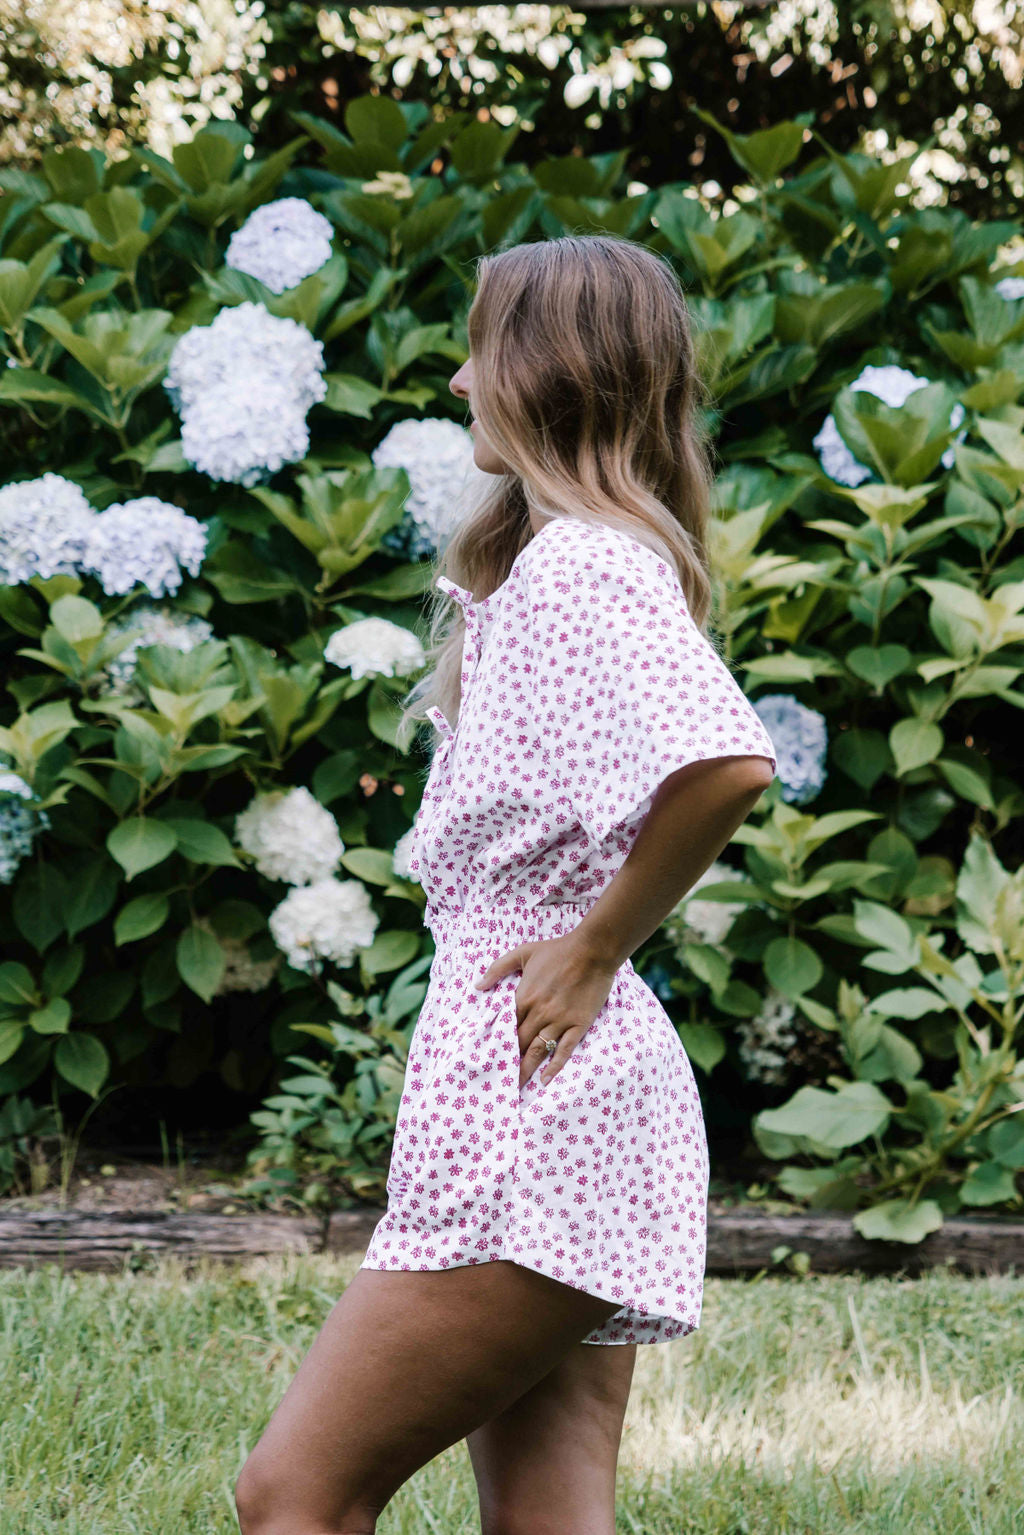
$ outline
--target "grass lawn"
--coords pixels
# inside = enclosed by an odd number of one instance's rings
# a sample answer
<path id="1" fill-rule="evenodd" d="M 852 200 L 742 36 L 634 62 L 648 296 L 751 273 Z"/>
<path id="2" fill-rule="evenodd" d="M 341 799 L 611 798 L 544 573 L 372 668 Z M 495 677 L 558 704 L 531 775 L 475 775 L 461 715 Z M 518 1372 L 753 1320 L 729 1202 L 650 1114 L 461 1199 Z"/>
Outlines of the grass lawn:
<path id="1" fill-rule="evenodd" d="M 687 1339 L 640 1348 L 619 1463 L 618 1529 L 648 1535 L 912 1535 L 1016 1535 L 1024 1525 L 1024 1278 L 969 1279 L 937 1271 L 918 1280 L 807 1276 L 707 1282 L 701 1329 Z M 0 1273 L 0 1533 L 6 1535 L 238 1535 L 231 1502 L 234 1477 L 319 1326 L 360 1259 L 266 1259 L 238 1269 L 206 1268 L 187 1278 L 176 1263 L 118 1276 Z M 380 1522 L 379 1535 L 471 1535 L 479 1530 L 469 1457 L 462 1442 L 421 1470 L 397 1495 Z"/>

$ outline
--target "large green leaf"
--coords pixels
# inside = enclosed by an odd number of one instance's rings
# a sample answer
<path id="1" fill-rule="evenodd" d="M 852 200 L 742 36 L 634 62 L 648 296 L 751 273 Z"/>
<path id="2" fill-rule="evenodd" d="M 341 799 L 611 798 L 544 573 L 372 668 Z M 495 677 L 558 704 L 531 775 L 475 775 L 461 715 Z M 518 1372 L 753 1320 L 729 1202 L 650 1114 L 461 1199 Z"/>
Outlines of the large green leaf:
<path id="1" fill-rule="evenodd" d="M 221 829 L 205 821 L 164 817 L 161 823 L 170 828 L 176 836 L 179 850 L 190 860 L 197 863 L 224 866 L 239 867 L 239 861 L 229 840 Z"/>
<path id="2" fill-rule="evenodd" d="M 106 1080 L 110 1069 L 109 1057 L 103 1044 L 93 1036 L 83 1033 L 64 1034 L 59 1038 L 54 1053 L 54 1064 L 59 1074 L 67 1081 L 95 1098 Z"/>
<path id="3" fill-rule="evenodd" d="M 913 1244 L 921 1241 L 932 1232 L 941 1228 L 944 1222 L 941 1208 L 935 1200 L 924 1199 L 912 1205 L 908 1198 L 893 1198 L 853 1215 L 853 1225 L 865 1239 L 893 1241 Z"/>
<path id="4" fill-rule="evenodd" d="M 778 1108 L 762 1111 L 756 1118 L 764 1130 L 789 1136 L 805 1136 L 837 1150 L 857 1144 L 870 1136 L 880 1136 L 890 1120 L 893 1105 L 871 1082 L 851 1082 L 835 1093 L 808 1086 L 800 1088 L 788 1102 Z"/>
<path id="5" fill-rule="evenodd" d="M 145 870 L 155 866 L 168 857 L 177 847 L 177 838 L 170 827 L 155 819 L 137 816 L 122 822 L 111 830 L 106 839 L 107 848 L 124 870 L 129 880 Z"/>
<path id="6" fill-rule="evenodd" d="M 971 1206 L 984 1206 L 1004 1203 L 1015 1198 L 1017 1191 L 1014 1173 L 995 1159 L 979 1163 L 961 1185 L 959 1192 L 962 1203 Z"/>
<path id="7" fill-rule="evenodd" d="M 115 920 L 115 942 L 118 946 L 148 936 L 162 927 L 169 914 L 169 899 L 165 893 L 154 893 L 138 897 L 127 903 L 119 912 Z"/>
<path id="8" fill-rule="evenodd" d="M 176 959 L 178 972 L 187 985 L 206 1002 L 210 1002 L 223 976 L 226 965 L 225 952 L 213 934 L 194 922 L 181 934 L 176 947 Z"/>

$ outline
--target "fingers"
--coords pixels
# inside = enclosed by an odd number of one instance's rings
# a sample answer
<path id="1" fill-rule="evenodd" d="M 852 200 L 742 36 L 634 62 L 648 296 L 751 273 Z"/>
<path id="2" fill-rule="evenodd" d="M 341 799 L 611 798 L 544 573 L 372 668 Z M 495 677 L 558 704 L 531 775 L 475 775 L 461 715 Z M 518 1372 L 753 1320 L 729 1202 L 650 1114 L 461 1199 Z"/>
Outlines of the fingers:
<path id="1" fill-rule="evenodd" d="M 540 1062 L 546 1058 L 547 1052 L 543 1036 L 554 1038 L 553 1034 L 541 1026 L 533 1037 L 521 1052 L 520 1075 L 520 1087 L 532 1075 Z M 520 1032 L 526 1025 L 520 1025 Z"/>
<path id="2" fill-rule="evenodd" d="M 570 1027 L 557 1036 L 552 1025 L 540 1027 L 521 1055 L 520 1086 L 531 1076 L 541 1061 L 548 1059 L 548 1063 L 541 1072 L 541 1080 L 546 1084 L 559 1072 L 585 1031 L 580 1028 Z M 545 1039 L 557 1041 L 557 1048 L 548 1058 Z"/>
<path id="3" fill-rule="evenodd" d="M 559 1037 L 557 1048 L 547 1065 L 541 1072 L 541 1080 L 545 1083 L 549 1082 L 562 1069 L 585 1030 L 573 1028 L 569 1028 Z"/>
<path id="4" fill-rule="evenodd" d="M 522 946 L 497 957 L 473 984 L 476 989 L 486 989 L 509 973 L 522 967 L 523 959 Z"/>

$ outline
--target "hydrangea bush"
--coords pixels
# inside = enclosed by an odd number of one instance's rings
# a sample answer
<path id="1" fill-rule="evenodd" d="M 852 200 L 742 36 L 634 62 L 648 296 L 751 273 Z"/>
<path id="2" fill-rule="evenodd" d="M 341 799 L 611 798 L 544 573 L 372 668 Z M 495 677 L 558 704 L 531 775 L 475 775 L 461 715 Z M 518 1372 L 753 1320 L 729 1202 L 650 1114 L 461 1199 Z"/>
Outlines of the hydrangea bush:
<path id="1" fill-rule="evenodd" d="M 465 353 L 472 259 L 487 248 L 596 222 L 648 242 L 674 262 L 688 290 L 718 456 L 715 637 L 778 746 L 779 776 L 723 855 L 635 957 L 698 1068 L 709 1125 L 737 1121 L 791 1199 L 855 1211 L 864 1234 L 914 1242 L 961 1205 L 1019 1205 L 1022 976 L 1017 766 L 1024 652 L 1024 232 L 1010 223 L 971 228 L 958 211 L 910 206 L 861 154 L 824 154 L 791 122 L 733 142 L 758 203 L 711 206 L 682 181 L 631 197 L 602 160 L 514 164 L 493 124 L 430 121 L 421 105 L 368 97 L 348 104 L 341 127 L 298 115 L 296 140 L 268 157 L 234 124 L 217 122 L 164 158 L 135 150 L 115 166 L 77 149 L 46 154 L 40 173 L 0 169 L 7 213 L 0 229 L 0 419 L 5 465 L 0 486 L 0 931 L 0 1097 L 183 1091 L 237 1125 L 253 1109 L 267 1189 L 302 1191 L 312 1168 L 322 1197 L 382 1196 L 405 1057 L 431 958 L 408 852 L 432 734 L 399 740 L 399 701 L 425 664 L 423 595 L 473 465 L 473 446 L 447 385 Z"/>

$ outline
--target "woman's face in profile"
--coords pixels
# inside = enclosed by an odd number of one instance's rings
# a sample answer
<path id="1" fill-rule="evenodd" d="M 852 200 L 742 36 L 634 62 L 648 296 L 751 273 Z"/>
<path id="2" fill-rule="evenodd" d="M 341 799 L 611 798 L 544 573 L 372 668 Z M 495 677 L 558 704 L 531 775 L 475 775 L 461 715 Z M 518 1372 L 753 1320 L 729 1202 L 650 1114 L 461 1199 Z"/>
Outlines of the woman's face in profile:
<path id="1" fill-rule="evenodd" d="M 501 474 L 509 472 L 506 466 L 490 443 L 479 421 L 474 420 L 470 427 L 474 442 L 474 461 L 477 467 L 486 473 Z M 473 362 L 471 356 L 453 376 L 450 382 L 450 389 L 457 397 L 465 399 L 471 404 L 473 381 Z"/>

